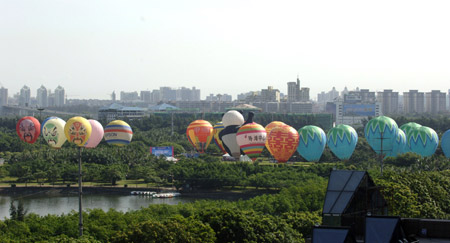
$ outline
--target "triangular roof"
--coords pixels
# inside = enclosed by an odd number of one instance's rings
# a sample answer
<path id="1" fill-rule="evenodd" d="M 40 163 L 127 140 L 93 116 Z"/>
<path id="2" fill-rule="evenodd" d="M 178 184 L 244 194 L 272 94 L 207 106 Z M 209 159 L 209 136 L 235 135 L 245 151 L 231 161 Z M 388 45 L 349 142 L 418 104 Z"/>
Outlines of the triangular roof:
<path id="1" fill-rule="evenodd" d="M 229 110 L 248 110 L 261 111 L 262 109 L 258 107 L 252 105 L 246 104 L 241 104 L 234 107 L 226 109 Z"/>
<path id="2" fill-rule="evenodd" d="M 332 170 L 328 184 L 327 191 L 323 208 L 323 214 L 342 214 L 345 210 L 349 204 L 354 194 L 361 182 L 361 181 L 367 173 L 363 171 Z"/>
<path id="3" fill-rule="evenodd" d="M 350 233 L 350 228 L 346 227 L 335 227 L 321 226 L 317 226 L 313 228 L 312 243 L 324 243 L 335 242 L 337 243 L 356 242 L 354 236 Z"/>
<path id="4" fill-rule="evenodd" d="M 155 106 L 150 107 L 149 109 L 154 111 L 158 111 L 173 110 L 179 110 L 179 108 L 175 106 L 169 104 L 163 103 L 164 104 L 160 104 Z"/>
<path id="5" fill-rule="evenodd" d="M 404 236 L 403 231 L 400 224 L 400 217 L 390 217 L 384 216 L 382 217 L 376 216 L 374 217 L 366 217 L 365 230 L 365 243 L 390 242 L 400 242 L 397 240 L 403 240 Z"/>

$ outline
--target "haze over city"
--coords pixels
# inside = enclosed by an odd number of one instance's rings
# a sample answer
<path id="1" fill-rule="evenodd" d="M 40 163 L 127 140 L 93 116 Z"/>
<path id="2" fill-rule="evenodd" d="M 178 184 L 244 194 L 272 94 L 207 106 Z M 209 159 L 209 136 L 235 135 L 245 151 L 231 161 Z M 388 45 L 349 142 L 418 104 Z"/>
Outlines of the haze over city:
<path id="1" fill-rule="evenodd" d="M 10 90 L 10 94 L 17 93 L 23 85 L 29 86 L 33 92 L 42 85 L 52 89 L 60 85 L 66 89 L 67 97 L 77 99 L 88 98 L 109 99 L 112 92 L 150 90 L 157 89 L 161 86 L 197 88 L 202 90 L 202 100 L 209 94 L 228 93 L 235 98 L 237 94 L 273 86 L 287 94 L 287 82 L 295 81 L 298 75 L 303 85 L 311 89 L 311 98 L 316 98 L 318 92 L 330 90 L 334 85 L 338 90 L 360 88 L 375 90 L 392 89 L 399 92 L 415 89 L 426 91 L 434 89 L 447 91 L 450 78 L 449 60 L 450 52 L 450 34 L 447 30 L 450 16 L 446 13 L 450 4 L 446 1 L 382 1 L 372 2 L 350 1 L 228 1 L 224 2 L 206 1 L 58 1 L 46 0 L 34 1 L 20 0 L 16 1 L 0 1 L 0 84 Z"/>

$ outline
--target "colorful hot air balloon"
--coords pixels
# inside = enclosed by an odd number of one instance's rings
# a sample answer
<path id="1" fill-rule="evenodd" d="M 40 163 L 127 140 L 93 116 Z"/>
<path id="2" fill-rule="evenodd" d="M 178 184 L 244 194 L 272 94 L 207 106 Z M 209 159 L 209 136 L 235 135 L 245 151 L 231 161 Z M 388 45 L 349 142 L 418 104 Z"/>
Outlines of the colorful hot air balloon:
<path id="1" fill-rule="evenodd" d="M 233 157 L 237 160 L 239 159 L 241 154 L 239 145 L 237 143 L 236 134 L 240 126 L 244 124 L 244 118 L 242 114 L 235 110 L 227 111 L 222 118 L 222 121 L 224 128 L 223 130 L 219 132 L 219 139 L 222 140 L 225 149 L 229 155 Z"/>
<path id="2" fill-rule="evenodd" d="M 413 128 L 410 132 L 408 138 L 407 136 L 407 141 L 408 145 L 412 152 L 414 152 L 424 157 L 432 156 L 435 152 L 439 143 L 439 139 L 437 134 L 434 130 L 426 126 L 422 126 L 418 128 Z"/>
<path id="3" fill-rule="evenodd" d="M 341 124 L 329 130 L 327 137 L 327 144 L 330 149 L 333 153 L 337 157 L 341 160 L 346 160 L 350 158 L 354 151 L 358 140 L 358 136 L 356 130 L 352 127 L 348 125 Z"/>
<path id="4" fill-rule="evenodd" d="M 398 155 L 405 153 L 406 147 L 406 138 L 405 134 L 402 129 L 401 131 L 399 128 L 397 137 L 394 142 L 392 151 L 391 152 L 387 152 L 386 155 L 388 157 L 395 157 Z"/>
<path id="5" fill-rule="evenodd" d="M 254 122 L 243 125 L 244 126 L 240 127 L 236 135 L 237 142 L 243 152 L 254 162 L 261 153 L 265 146 L 266 138 L 266 131 L 263 126 Z"/>
<path id="6" fill-rule="evenodd" d="M 374 151 L 378 154 L 385 155 L 393 150 L 393 145 L 398 133 L 398 127 L 395 121 L 388 117 L 384 116 L 380 116 L 370 120 L 367 124 L 365 128 L 365 137 L 367 141 Z"/>
<path id="7" fill-rule="evenodd" d="M 286 124 L 280 121 L 273 121 L 267 125 L 266 126 L 265 128 L 267 136 L 268 136 L 273 128 L 278 127 L 285 125 L 286 125 Z M 271 153 L 270 149 L 268 145 L 268 141 L 266 138 L 266 143 L 265 145 L 269 152 Z"/>
<path id="8" fill-rule="evenodd" d="M 311 125 L 308 125 L 303 127 L 298 130 L 299 136 L 299 144 L 297 150 L 302 157 L 309 161 L 313 161 L 318 162 L 322 154 L 326 144 L 326 136 L 323 130 L 319 127 Z"/>
<path id="9" fill-rule="evenodd" d="M 400 128 L 405 134 L 406 138 L 408 137 L 410 132 L 412 129 L 421 127 L 421 125 L 417 123 L 413 122 L 409 122 L 407 123 L 402 125 Z M 406 144 L 404 151 L 405 153 L 408 152 L 412 152 L 409 146 L 407 141 Z"/>
<path id="10" fill-rule="evenodd" d="M 104 135 L 104 131 L 103 127 L 98 121 L 91 119 L 88 120 L 91 125 L 92 129 L 91 135 L 89 139 L 85 145 L 86 148 L 95 148 L 101 141 Z"/>
<path id="11" fill-rule="evenodd" d="M 16 131 L 20 139 L 25 142 L 30 143 L 34 143 L 37 139 L 40 134 L 41 129 L 39 121 L 35 118 L 30 116 L 27 116 L 22 118 L 17 122 L 16 127 Z"/>
<path id="12" fill-rule="evenodd" d="M 199 153 L 204 153 L 209 145 L 213 137 L 213 127 L 208 121 L 202 120 L 197 120 L 191 123 L 190 123 L 187 129 L 186 134 L 189 141 L 195 148 Z"/>
<path id="13" fill-rule="evenodd" d="M 105 141 L 109 144 L 119 146 L 123 146 L 127 145 L 131 142 L 133 134 L 132 128 L 125 122 L 121 120 L 114 120 L 107 124 L 107 125 L 104 130 L 104 135 Z"/>
<path id="14" fill-rule="evenodd" d="M 92 128 L 88 120 L 82 117 L 76 116 L 78 117 L 73 117 L 68 120 L 65 125 L 64 130 L 65 135 L 67 139 L 70 143 L 73 143 L 81 147 L 85 145 L 89 138 L 91 134 Z"/>
<path id="15" fill-rule="evenodd" d="M 267 137 L 268 143 L 270 150 L 269 150 L 274 158 L 280 163 L 287 162 L 297 149 L 299 141 L 299 135 L 297 131 L 292 127 L 287 125 L 283 125 L 285 126 L 276 127 L 272 129 L 270 133 Z"/>
<path id="16" fill-rule="evenodd" d="M 214 142 L 219 148 L 223 153 L 224 154 L 226 154 L 227 153 L 225 149 L 222 141 L 219 137 L 219 133 L 224 129 L 223 123 L 221 122 L 220 122 L 213 126 L 213 140 Z"/>
<path id="17" fill-rule="evenodd" d="M 46 122 L 51 119 L 57 118 L 59 117 L 51 116 L 49 117 L 48 117 L 42 122 L 41 123 L 41 132 L 43 132 L 43 128 Z"/>
<path id="18" fill-rule="evenodd" d="M 445 156 L 448 158 L 450 158 L 450 129 L 449 129 L 442 135 L 441 142 L 441 147 L 443 151 Z"/>
<path id="19" fill-rule="evenodd" d="M 67 139 L 64 132 L 64 128 L 66 123 L 63 119 L 56 117 L 51 117 L 50 119 L 46 119 L 44 124 L 43 125 L 42 136 L 43 134 L 44 139 L 50 147 L 55 148 L 61 148 L 61 146 L 65 143 Z"/>

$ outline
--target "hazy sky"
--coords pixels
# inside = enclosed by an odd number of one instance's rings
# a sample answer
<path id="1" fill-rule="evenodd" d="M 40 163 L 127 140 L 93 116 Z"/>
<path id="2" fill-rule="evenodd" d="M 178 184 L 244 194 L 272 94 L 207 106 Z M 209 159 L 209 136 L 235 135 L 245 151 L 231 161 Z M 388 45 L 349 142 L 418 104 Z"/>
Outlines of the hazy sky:
<path id="1" fill-rule="evenodd" d="M 112 92 L 150 90 L 157 89 L 161 86 L 199 88 L 203 98 L 211 93 L 227 93 L 232 95 L 273 86 L 286 94 L 287 82 L 296 80 L 298 73 L 303 87 L 310 87 L 312 99 L 321 91 L 328 91 L 334 86 L 338 89 L 368 88 L 372 90 L 392 89 L 402 92 L 412 88 L 427 92 L 433 89 L 449 90 L 450 86 L 450 1 L 360 1 L 299 1 L 229 0 L 223 1 L 207 0 L 161 1 L 103 0 L 0 0 L 0 82 L 13 95 L 25 84 L 31 88 L 33 97 L 41 84 L 53 90 L 59 85 L 64 87 L 69 98 L 94 98 L 107 99 Z"/>

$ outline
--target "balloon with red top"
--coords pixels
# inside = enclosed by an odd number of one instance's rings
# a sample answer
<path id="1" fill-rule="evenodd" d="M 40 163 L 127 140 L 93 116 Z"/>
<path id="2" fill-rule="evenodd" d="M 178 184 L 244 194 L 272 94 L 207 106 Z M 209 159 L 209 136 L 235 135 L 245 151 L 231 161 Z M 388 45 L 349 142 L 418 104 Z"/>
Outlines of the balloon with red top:
<path id="1" fill-rule="evenodd" d="M 20 139 L 23 141 L 31 144 L 35 142 L 39 136 L 41 131 L 40 123 L 36 118 L 29 116 L 27 116 L 22 118 L 17 122 L 16 127 L 16 131 Z"/>

